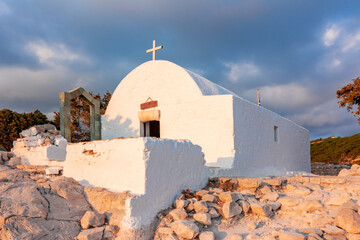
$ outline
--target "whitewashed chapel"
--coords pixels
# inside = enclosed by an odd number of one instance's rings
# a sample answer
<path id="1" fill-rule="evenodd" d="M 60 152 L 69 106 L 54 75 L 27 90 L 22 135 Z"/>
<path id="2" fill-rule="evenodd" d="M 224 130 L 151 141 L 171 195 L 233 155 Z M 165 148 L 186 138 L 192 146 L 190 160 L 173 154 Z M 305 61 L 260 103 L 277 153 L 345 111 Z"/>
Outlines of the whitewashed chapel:
<path id="1" fill-rule="evenodd" d="M 22 133 L 25 138 L 19 139 L 14 146 L 13 153 L 26 164 L 47 165 L 55 166 L 49 170 L 49 175 L 63 167 L 63 175 L 72 178 L 87 186 L 103 187 L 116 192 L 128 191 L 133 195 L 126 200 L 126 209 L 122 224 L 122 229 L 151 229 L 152 223 L 158 212 L 169 207 L 178 193 L 187 188 L 194 190 L 204 187 L 211 176 L 259 176 L 282 175 L 289 171 L 310 171 L 309 132 L 300 126 L 262 107 L 247 101 L 202 77 L 171 62 L 155 60 L 155 50 L 160 49 L 153 44 L 153 60 L 142 64 L 127 75 L 120 83 L 114 93 L 105 113 L 101 120 L 101 141 L 100 134 L 99 107 L 83 89 L 79 88 L 69 92 L 60 92 L 60 107 L 63 112 L 68 112 L 68 118 L 62 117 L 60 122 L 66 127 L 69 123 L 70 99 L 83 94 L 94 110 L 91 116 L 94 133 L 90 142 L 70 143 L 66 141 L 71 129 L 61 128 L 63 136 L 54 136 L 54 144 L 46 144 L 43 136 L 47 126 L 33 128 Z M 150 234 L 141 239 L 151 239 Z"/>
<path id="2" fill-rule="evenodd" d="M 120 83 L 114 92 L 105 114 L 102 118 L 102 139 L 112 139 L 118 137 L 152 137 L 164 139 L 186 139 L 202 147 L 206 164 L 210 168 L 212 176 L 253 176 L 280 175 L 288 171 L 310 171 L 309 133 L 306 129 L 283 117 L 262 107 L 245 100 L 228 90 L 200 76 L 169 61 L 155 60 L 155 51 L 156 49 L 154 44 L 153 53 L 153 60 L 140 65 L 128 74 Z"/>

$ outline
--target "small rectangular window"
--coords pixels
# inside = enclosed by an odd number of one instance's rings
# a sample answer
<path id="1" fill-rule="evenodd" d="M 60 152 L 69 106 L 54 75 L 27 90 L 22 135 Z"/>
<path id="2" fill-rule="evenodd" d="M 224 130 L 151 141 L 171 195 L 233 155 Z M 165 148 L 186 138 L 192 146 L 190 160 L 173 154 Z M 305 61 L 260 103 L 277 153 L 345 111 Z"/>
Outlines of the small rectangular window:
<path id="1" fill-rule="evenodd" d="M 278 126 L 274 126 L 274 142 L 278 142 L 279 138 L 279 130 Z"/>
<path id="2" fill-rule="evenodd" d="M 149 121 L 145 122 L 141 122 L 140 136 L 143 137 L 153 137 L 160 138 L 160 122 L 158 121 Z"/>

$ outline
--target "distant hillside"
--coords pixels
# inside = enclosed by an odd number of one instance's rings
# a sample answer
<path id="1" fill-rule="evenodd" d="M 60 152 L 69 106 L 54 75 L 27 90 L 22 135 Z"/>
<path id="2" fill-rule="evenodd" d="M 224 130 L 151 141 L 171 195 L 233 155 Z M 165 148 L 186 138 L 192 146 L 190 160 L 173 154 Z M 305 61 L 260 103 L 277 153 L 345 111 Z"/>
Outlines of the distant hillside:
<path id="1" fill-rule="evenodd" d="M 324 139 L 318 139 L 311 141 L 311 161 L 314 162 L 337 163 L 360 163 L 360 133 L 352 136 L 346 137 L 331 137 Z"/>

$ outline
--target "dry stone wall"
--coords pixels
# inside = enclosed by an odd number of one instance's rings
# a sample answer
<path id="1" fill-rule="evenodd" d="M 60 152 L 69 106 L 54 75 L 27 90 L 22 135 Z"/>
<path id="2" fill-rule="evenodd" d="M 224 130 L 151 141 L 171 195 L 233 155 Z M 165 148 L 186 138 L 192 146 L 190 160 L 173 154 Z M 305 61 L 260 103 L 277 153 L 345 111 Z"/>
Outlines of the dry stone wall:
<path id="1" fill-rule="evenodd" d="M 34 126 L 21 132 L 20 137 L 14 142 L 12 151 L 15 156 L 21 158 L 22 164 L 43 165 L 62 166 L 65 160 L 66 154 L 67 143 L 66 139 L 61 136 L 59 132 L 54 125 L 48 124 Z"/>
<path id="2" fill-rule="evenodd" d="M 311 163 L 311 171 L 313 174 L 320 175 L 324 175 L 337 176 L 342 169 L 350 169 L 351 165 L 349 164 L 330 164 L 322 163 L 314 162 L 316 163 Z"/>

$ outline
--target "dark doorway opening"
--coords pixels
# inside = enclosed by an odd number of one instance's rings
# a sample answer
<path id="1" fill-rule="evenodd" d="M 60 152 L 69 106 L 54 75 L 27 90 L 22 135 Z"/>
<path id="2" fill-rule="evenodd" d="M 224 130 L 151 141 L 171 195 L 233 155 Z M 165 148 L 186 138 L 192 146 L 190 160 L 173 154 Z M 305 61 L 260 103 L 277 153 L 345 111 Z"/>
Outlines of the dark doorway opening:
<path id="1" fill-rule="evenodd" d="M 158 121 L 150 121 L 146 122 L 143 122 L 144 136 L 145 137 L 153 137 L 160 138 L 160 122 Z"/>

